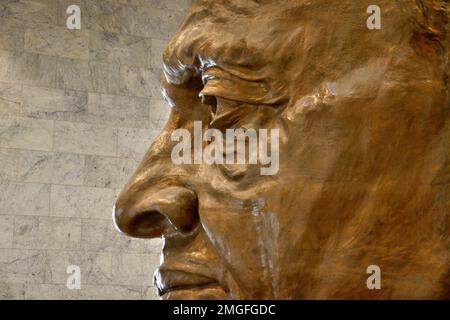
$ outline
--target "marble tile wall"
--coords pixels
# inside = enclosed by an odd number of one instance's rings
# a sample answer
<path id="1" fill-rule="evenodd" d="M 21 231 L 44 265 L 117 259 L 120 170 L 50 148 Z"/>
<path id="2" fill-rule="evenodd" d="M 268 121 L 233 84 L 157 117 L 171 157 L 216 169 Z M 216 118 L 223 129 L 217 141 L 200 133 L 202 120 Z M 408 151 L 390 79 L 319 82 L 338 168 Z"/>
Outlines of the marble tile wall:
<path id="1" fill-rule="evenodd" d="M 169 109 L 163 101 L 159 87 L 162 50 L 176 31 L 190 0 L 0 0 L 0 299 L 157 299 L 151 277 L 159 261 L 160 240 L 132 240 L 115 231 L 111 218 L 111 210 L 116 196 L 167 119 Z M 71 3 L 81 7 L 82 30 L 67 30 L 66 25 L 66 9 Z M 78 265 L 81 269 L 81 290 L 71 290 L 66 287 L 68 265 Z"/>

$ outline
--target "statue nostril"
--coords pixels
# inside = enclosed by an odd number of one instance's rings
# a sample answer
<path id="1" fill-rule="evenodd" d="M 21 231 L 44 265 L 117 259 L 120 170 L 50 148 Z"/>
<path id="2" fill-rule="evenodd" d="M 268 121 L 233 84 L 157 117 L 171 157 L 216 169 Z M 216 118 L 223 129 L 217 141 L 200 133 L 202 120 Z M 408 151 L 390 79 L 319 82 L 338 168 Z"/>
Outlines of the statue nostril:
<path id="1" fill-rule="evenodd" d="M 150 189 L 139 192 L 128 193 L 127 189 L 120 197 L 116 205 L 114 212 L 114 219 L 117 229 L 127 235 L 139 238 L 153 238 L 160 237 L 169 232 L 176 232 L 185 234 L 194 231 L 198 223 L 199 219 L 198 210 L 198 199 L 196 194 L 192 190 L 181 187 L 168 187 L 154 192 Z"/>
<path id="2" fill-rule="evenodd" d="M 148 211 L 139 214 L 135 218 L 130 221 L 129 230 L 131 235 L 135 237 L 144 238 L 152 238 L 161 236 L 165 230 L 168 226 L 168 222 L 166 217 L 162 214 L 156 211 Z"/>

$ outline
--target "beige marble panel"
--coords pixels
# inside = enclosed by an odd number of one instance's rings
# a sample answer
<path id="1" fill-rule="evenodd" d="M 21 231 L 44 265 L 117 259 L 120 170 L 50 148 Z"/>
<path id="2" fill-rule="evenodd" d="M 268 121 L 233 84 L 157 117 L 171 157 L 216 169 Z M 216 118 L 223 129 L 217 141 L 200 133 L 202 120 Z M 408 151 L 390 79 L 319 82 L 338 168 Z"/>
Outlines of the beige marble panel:
<path id="1" fill-rule="evenodd" d="M 152 39 L 152 44 L 151 59 L 152 57 L 151 64 L 152 68 L 162 70 L 163 66 L 163 54 L 166 47 L 169 41 L 165 39 Z"/>
<path id="2" fill-rule="evenodd" d="M 4 149 L 0 148 L 0 181 L 9 181 L 7 180 L 15 181 L 17 178 L 18 167 L 17 164 L 17 157 L 16 150 L 8 149 Z"/>
<path id="3" fill-rule="evenodd" d="M 58 184 L 77 185 L 81 185 L 83 182 L 83 170 L 85 162 L 85 156 L 83 155 L 64 153 L 54 153 L 53 157 L 51 175 L 51 179 L 52 183 Z"/>
<path id="4" fill-rule="evenodd" d="M 54 217 L 20 216 L 16 216 L 14 226 L 14 235 L 13 244 L 15 248 L 40 249 L 70 249 L 72 250 L 79 249 L 81 236 L 81 223 L 80 219 L 73 219 Z"/>
<path id="5" fill-rule="evenodd" d="M 85 300 L 141 300 L 143 297 L 143 288 L 139 286 L 129 286 L 107 285 L 85 285 L 79 293 L 79 298 Z"/>
<path id="6" fill-rule="evenodd" d="M 88 219 L 84 219 L 82 222 L 82 234 L 81 249 L 88 251 L 107 252 L 111 252 L 115 250 L 116 246 L 117 238 L 119 233 L 115 228 L 112 220 Z"/>
<path id="7" fill-rule="evenodd" d="M 115 94 L 119 93 L 119 66 L 117 65 L 101 63 L 89 62 L 81 60 L 59 58 L 57 64 L 57 78 L 56 83 L 57 87 L 61 88 L 78 90 L 105 93 Z"/>
<path id="8" fill-rule="evenodd" d="M 49 214 L 49 203 L 50 189 L 49 185 L 29 183 L 19 183 L 8 181 L 0 181 L 0 214 L 11 215 L 39 215 L 44 216 Z"/>
<path id="9" fill-rule="evenodd" d="M 84 171 L 84 185 L 86 186 L 106 188 L 119 187 L 120 185 L 120 170 L 123 165 L 124 160 L 120 158 L 107 157 L 95 156 L 86 156 L 86 159 Z"/>
<path id="10" fill-rule="evenodd" d="M 26 150 L 16 150 L 17 172 L 17 180 L 22 182 L 41 183 L 51 183 L 53 153 L 51 152 L 32 151 Z"/>
<path id="11" fill-rule="evenodd" d="M 71 290 L 66 287 L 66 285 L 42 284 L 25 284 L 23 291 L 25 300 L 75 300 L 79 299 L 79 290 Z"/>
<path id="12" fill-rule="evenodd" d="M 169 39 L 174 35 L 178 28 L 182 15 L 179 11 L 174 11 L 165 9 L 149 8 L 145 7 L 125 6 L 121 12 L 122 13 L 123 21 L 122 19 L 124 33 L 127 33 L 132 35 L 162 39 Z"/>
<path id="13" fill-rule="evenodd" d="M 81 123 L 61 122 L 55 122 L 54 147 L 54 151 L 85 154 L 115 156 L 117 149 L 117 129 L 113 127 L 94 125 Z"/>
<path id="14" fill-rule="evenodd" d="M 53 55 L 70 58 L 87 60 L 89 57 L 89 38 L 87 30 L 70 30 L 65 27 L 60 27 L 41 25 L 28 27 L 25 31 L 24 47 L 26 51 L 36 53 L 48 55 Z"/>
<path id="15" fill-rule="evenodd" d="M 81 261 L 80 265 L 82 276 L 82 283 L 87 285 L 92 284 L 100 284 L 107 285 L 115 282 L 112 276 L 112 267 L 111 265 L 112 261 L 110 253 L 86 252 L 80 252 L 81 257 Z"/>
<path id="16" fill-rule="evenodd" d="M 90 284 L 111 284 L 114 280 L 111 275 L 111 254 L 103 252 L 69 251 L 47 251 L 46 256 L 47 273 L 46 282 L 54 284 L 65 284 L 68 276 L 67 271 L 67 266 L 74 265 L 80 267 L 81 283 L 81 290 L 83 290 L 85 285 Z"/>
<path id="17" fill-rule="evenodd" d="M 100 31 L 113 32 L 120 33 L 123 28 L 122 17 L 121 13 L 123 8 L 117 1 L 112 1 L 98 0 L 94 1 L 88 0 L 84 0 L 83 4 L 84 8 L 83 7 L 84 17 L 83 15 L 84 22 L 87 28 L 91 30 Z"/>
<path id="18" fill-rule="evenodd" d="M 52 185 L 51 190 L 51 216 L 66 217 L 93 218 L 111 220 L 112 208 L 115 201 L 114 191 L 112 189 L 70 186 L 66 186 Z"/>
<path id="19" fill-rule="evenodd" d="M 169 37 L 176 29 L 188 0 L 79 0 L 75 2 L 68 0 L 0 0 L 0 271 L 0 299 L 158 299 L 152 284 L 152 275 L 159 262 L 161 240 L 144 240 L 128 238 L 117 232 L 111 218 L 112 206 L 119 190 L 133 172 L 165 121 L 170 109 L 161 101 L 160 76 L 162 53 Z M 82 290 L 70 290 L 65 287 L 68 263 L 80 265 L 82 274 Z M 69 31 L 66 27 L 66 8 L 74 3 L 81 7 L 82 29 Z"/>
<path id="20" fill-rule="evenodd" d="M 93 61 L 135 66 L 150 67 L 151 63 L 151 57 L 148 52 L 151 52 L 151 39 L 142 37 L 104 32 L 90 32 L 90 59 Z"/>
<path id="21" fill-rule="evenodd" d="M 71 89 L 85 91 L 92 90 L 91 72 L 88 61 L 78 60 L 74 59 L 60 58 L 57 61 L 57 72 L 56 85 L 58 88 Z"/>
<path id="22" fill-rule="evenodd" d="M 13 79 L 7 79 L 8 71 L 11 68 L 10 65 L 14 60 L 15 55 L 11 52 L 3 50 L 0 50 L 0 81 L 10 81 Z"/>
<path id="23" fill-rule="evenodd" d="M 161 97 L 161 74 L 159 70 L 149 68 L 145 68 L 128 66 L 120 66 L 120 89 L 122 94 L 126 95 L 130 95 L 140 97 Z"/>
<path id="24" fill-rule="evenodd" d="M 116 64 L 107 64 L 101 63 L 91 62 L 89 63 L 90 71 L 90 78 L 92 85 L 92 91 L 101 93 L 118 94 L 119 92 L 119 66 Z"/>
<path id="25" fill-rule="evenodd" d="M 23 150 L 11 150 L 10 153 L 12 153 L 17 165 L 16 174 L 16 180 L 23 182 L 52 183 L 60 184 L 79 185 L 83 184 L 84 155 L 62 153 L 46 152 Z"/>
<path id="26" fill-rule="evenodd" d="M 53 121 L 45 120 L 39 120 L 23 118 L 11 118 L 9 119 L 0 119 L 0 147 L 21 148 L 33 150 L 51 150 L 53 143 Z"/>
<path id="27" fill-rule="evenodd" d="M 12 216 L 4 216 L 0 215 L 0 248 L 12 248 L 13 242 L 13 235 L 14 217 Z"/>
<path id="28" fill-rule="evenodd" d="M 21 116 L 23 112 L 22 107 L 22 85 L 4 82 L 0 82 L 0 118 L 15 116 Z"/>
<path id="29" fill-rule="evenodd" d="M 159 130 L 147 129 L 120 128 L 119 128 L 118 133 L 118 152 L 119 156 L 127 158 L 132 158 L 137 161 L 141 160 L 145 153 L 149 148 L 154 140 L 160 132 Z"/>
<path id="30" fill-rule="evenodd" d="M 24 284 L 20 283 L 11 283 L 1 278 L 0 283 L 0 300 L 23 300 L 25 296 L 25 293 Z"/>
<path id="31" fill-rule="evenodd" d="M 142 254 L 120 253 L 114 253 L 112 260 L 112 275 L 115 280 L 115 283 L 123 285 L 140 286 L 151 286 L 153 282 L 153 275 L 155 271 L 155 266 L 159 265 L 160 254 Z"/>
<path id="32" fill-rule="evenodd" d="M 2 0 L 0 3 L 0 12 L 2 16 L 19 20 L 24 22 L 35 23 L 42 23 L 55 24 L 60 13 L 58 9 L 56 0 Z"/>
<path id="33" fill-rule="evenodd" d="M 5 51 L 0 51 L 0 81 L 50 87 L 54 87 L 56 83 L 56 58 L 48 56 L 25 52 L 19 54 L 15 54 Z"/>
<path id="34" fill-rule="evenodd" d="M 148 300 L 159 300 L 162 299 L 158 296 L 156 288 L 153 286 L 149 286 L 144 289 L 144 294 L 143 299 Z"/>
<path id="35" fill-rule="evenodd" d="M 161 250 L 162 244 L 160 239 L 137 239 L 128 237 L 118 232 L 113 223 L 112 220 L 84 219 L 82 222 L 82 249 L 87 251 L 108 252 L 144 253 L 148 254 L 149 253 L 159 254 Z"/>
<path id="36" fill-rule="evenodd" d="M 104 31 L 108 32 L 121 33 L 122 29 L 122 19 L 120 14 L 122 7 L 117 0 L 78 0 L 74 2 L 73 0 L 57 0 L 60 12 L 65 12 L 69 5 L 75 4 L 79 6 L 81 11 L 81 28 L 84 29 L 96 31 Z M 68 15 L 60 15 L 58 23 L 61 26 L 66 26 L 66 23 Z"/>
<path id="37" fill-rule="evenodd" d="M 46 251 L 44 250 L 39 250 L 37 251 L 32 251 L 33 253 L 30 257 L 28 264 L 28 272 L 35 276 L 44 283 L 47 282 L 48 265 L 46 255 Z M 16 227 L 16 218 L 14 226 Z M 13 245 L 15 245 L 14 239 L 13 241 Z M 34 283 L 36 282 L 32 282 L 30 283 Z"/>
<path id="38" fill-rule="evenodd" d="M 24 42 L 23 44 L 24 36 L 24 29 L 23 24 L 19 21 L 11 19 L 2 18 L 0 13 L 0 24 L 1 28 L 0 37 L 0 50 L 5 50 L 9 51 L 18 52 L 23 51 L 24 47 Z"/>
<path id="39" fill-rule="evenodd" d="M 88 114 L 85 120 L 88 122 L 111 125 L 111 126 L 132 127 L 143 128 L 147 127 L 149 122 L 148 107 L 150 104 L 150 99 L 123 96 L 109 95 L 90 93 L 88 103 Z"/>
<path id="40" fill-rule="evenodd" d="M 23 91 L 23 112 L 27 117 L 71 121 L 81 121 L 83 115 L 87 109 L 87 93 L 81 91 L 54 89 L 28 86 L 24 86 Z"/>
<path id="41" fill-rule="evenodd" d="M 128 157 L 130 158 L 125 158 L 120 169 L 119 185 L 121 186 L 125 186 L 128 182 L 137 169 L 141 161 L 141 157 Z"/>
<path id="42" fill-rule="evenodd" d="M 41 264 L 42 260 L 39 258 L 41 254 L 40 251 L 36 250 L 6 249 L 0 248 L 0 274 L 1 272 L 0 288 L 5 284 L 41 283 L 45 282 L 45 265 Z"/>
<path id="43" fill-rule="evenodd" d="M 117 0 L 122 4 L 138 6 L 154 8 L 174 10 L 183 11 L 187 9 L 189 5 L 189 3 L 193 0 Z"/>

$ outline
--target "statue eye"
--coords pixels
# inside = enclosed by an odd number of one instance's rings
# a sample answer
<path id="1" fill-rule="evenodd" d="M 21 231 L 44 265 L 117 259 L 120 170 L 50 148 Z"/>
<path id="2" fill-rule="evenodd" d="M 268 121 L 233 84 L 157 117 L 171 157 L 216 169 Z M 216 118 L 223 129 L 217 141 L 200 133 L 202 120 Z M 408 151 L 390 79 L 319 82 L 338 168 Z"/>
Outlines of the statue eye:
<path id="1" fill-rule="evenodd" d="M 202 103 L 209 106 L 210 107 L 211 117 L 213 120 L 215 116 L 217 111 L 217 101 L 216 97 L 212 96 L 202 96 L 201 99 L 202 99 Z"/>
<path id="2" fill-rule="evenodd" d="M 211 120 L 210 124 L 209 124 L 211 128 L 216 128 L 220 130 L 230 128 L 237 124 L 243 115 L 243 111 L 247 109 L 243 103 L 218 97 L 210 96 L 202 96 L 202 103 L 206 104 L 210 107 L 211 115 Z"/>

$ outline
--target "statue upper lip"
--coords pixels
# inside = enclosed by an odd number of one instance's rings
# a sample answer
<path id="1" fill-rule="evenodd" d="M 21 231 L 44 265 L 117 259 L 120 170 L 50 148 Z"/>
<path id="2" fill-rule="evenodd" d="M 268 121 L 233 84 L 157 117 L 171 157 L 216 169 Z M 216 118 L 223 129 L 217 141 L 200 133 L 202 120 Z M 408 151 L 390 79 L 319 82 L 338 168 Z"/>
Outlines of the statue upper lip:
<path id="1" fill-rule="evenodd" d="M 155 285 L 158 291 L 158 294 L 161 296 L 171 291 L 185 289 L 190 289 L 206 287 L 215 286 L 221 286 L 217 280 L 199 273 L 193 273 L 188 271 L 171 269 L 160 267 L 155 274 Z"/>

